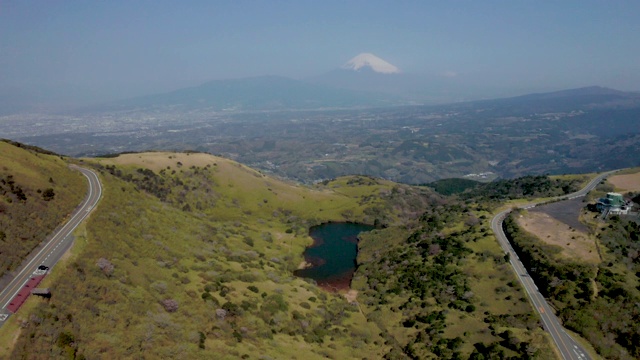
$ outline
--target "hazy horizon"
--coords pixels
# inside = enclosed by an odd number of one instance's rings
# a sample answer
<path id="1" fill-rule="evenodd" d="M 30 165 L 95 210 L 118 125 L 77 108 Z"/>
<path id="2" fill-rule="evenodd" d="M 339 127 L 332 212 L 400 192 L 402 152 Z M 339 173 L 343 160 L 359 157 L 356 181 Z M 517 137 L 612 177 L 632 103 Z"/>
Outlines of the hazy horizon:
<path id="1" fill-rule="evenodd" d="M 154 1 L 86 3 L 64 2 L 6 2 L 0 8 L 0 104 L 13 101 L 17 103 L 79 105 L 169 91 L 218 79 L 273 75 L 304 79 L 336 69 L 359 53 L 370 52 L 400 68 L 403 72 L 450 78 L 476 88 L 497 90 L 515 95 L 536 91 L 548 91 L 596 85 L 629 91 L 640 91 L 640 44 L 635 38 L 640 31 L 636 16 L 640 11 L 640 3 L 630 1 L 606 2 L 593 1 L 535 2 L 430 2 L 351 1 L 347 2 L 273 1 L 203 2 L 175 3 Z"/>

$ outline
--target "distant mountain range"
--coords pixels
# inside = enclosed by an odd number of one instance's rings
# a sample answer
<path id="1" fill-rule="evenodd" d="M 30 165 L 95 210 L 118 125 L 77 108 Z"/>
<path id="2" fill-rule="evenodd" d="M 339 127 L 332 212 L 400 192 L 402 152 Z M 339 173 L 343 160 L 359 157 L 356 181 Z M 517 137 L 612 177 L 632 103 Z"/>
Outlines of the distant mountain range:
<path id="1" fill-rule="evenodd" d="M 86 111 L 138 110 L 170 108 L 176 110 L 210 109 L 214 111 L 246 111 L 301 110 L 364 108 L 410 105 L 423 105 L 446 104 L 446 95 L 428 94 L 424 90 L 419 97 L 419 82 L 407 74 L 380 74 L 367 69 L 356 72 L 348 70 L 338 69 L 310 82 L 275 76 L 270 76 L 213 81 L 194 87 L 185 88 L 166 93 L 133 98 L 85 108 Z M 483 105 L 488 106 L 497 106 L 506 109 L 517 107 L 535 113 L 573 110 L 577 108 L 591 109 L 604 108 L 627 108 L 640 106 L 640 93 L 622 91 L 596 86 L 545 93 L 539 93 L 507 98 L 466 102 L 458 101 L 451 104 L 463 107 Z M 414 96 L 401 94 L 407 89 L 414 89 Z M 385 78 L 389 76 L 395 77 L 391 82 Z M 357 90 L 361 87 L 371 89 L 367 91 Z"/>
<path id="2" fill-rule="evenodd" d="M 298 80 L 277 76 L 268 76 L 210 81 L 198 86 L 180 89 L 170 92 L 139 97 L 93 106 L 83 110 L 92 111 L 163 109 L 181 110 L 208 109 L 215 111 L 256 111 L 367 108 L 406 105 L 429 105 L 459 103 L 475 99 L 472 94 L 482 93 L 481 89 L 474 89 L 461 81 L 453 74 L 438 76 L 427 76 L 404 73 L 396 66 L 372 54 L 364 53 L 351 59 L 341 67 L 326 73 L 302 80 Z M 621 107 L 638 105 L 639 94 L 598 87 L 589 87 L 580 89 L 527 95 L 497 100 L 487 100 L 486 104 L 505 106 L 528 106 L 532 112 L 561 111 L 579 106 L 616 106 Z"/>
<path id="3" fill-rule="evenodd" d="M 475 105 L 482 104 L 502 107 L 506 110 L 514 107 L 525 108 L 532 112 L 539 113 L 547 112 L 568 111 L 578 109 L 584 109 L 615 108 L 619 109 L 636 107 L 640 106 L 640 93 L 636 92 L 625 92 L 613 89 L 597 86 L 586 87 L 552 92 L 531 94 L 508 98 L 480 101 L 469 103 Z"/>
<path id="4" fill-rule="evenodd" d="M 170 109 L 177 111 L 198 109 L 235 112 L 256 111 L 349 109 L 412 105 L 428 105 L 457 104 L 478 100 L 504 97 L 504 92 L 472 85 L 452 72 L 436 75 L 423 75 L 403 72 L 399 67 L 371 53 L 361 53 L 334 70 L 319 75 L 299 80 L 278 76 L 266 76 L 208 81 L 201 85 L 89 106 L 78 109 L 74 112 L 137 111 Z M 487 100 L 486 104 L 499 104 L 503 106 L 527 106 L 535 112 L 574 108 L 578 106 L 632 107 L 638 104 L 638 93 L 631 93 L 598 87 L 590 87 L 577 90 L 561 91 L 551 93 L 533 94 L 498 100 Z M 0 91 L 0 115 L 24 112 L 57 112 L 72 105 L 59 103 L 46 103 L 35 94 L 28 94 L 15 89 Z"/>
<path id="5" fill-rule="evenodd" d="M 182 109 L 209 108 L 216 111 L 239 111 L 286 110 L 379 107 L 403 105 L 428 105 L 450 103 L 473 99 L 472 94 L 479 91 L 461 83 L 453 76 L 428 76 L 404 73 L 396 66 L 370 53 L 363 53 L 356 56 L 338 68 L 320 75 L 300 80 L 277 76 L 268 76 L 210 81 L 198 86 L 185 88 L 165 93 L 133 98 L 90 107 L 84 110 L 127 110 L 151 108 L 177 108 Z"/>
<path id="6" fill-rule="evenodd" d="M 287 110 L 374 107 L 378 107 L 402 104 L 404 99 L 384 94 L 336 88 L 278 76 L 263 76 L 239 79 L 217 80 L 211 81 L 198 86 L 179 89 L 171 92 L 128 99 L 100 105 L 88 109 L 96 110 L 137 109 L 167 107 L 183 109 L 206 108 L 219 111 Z"/>

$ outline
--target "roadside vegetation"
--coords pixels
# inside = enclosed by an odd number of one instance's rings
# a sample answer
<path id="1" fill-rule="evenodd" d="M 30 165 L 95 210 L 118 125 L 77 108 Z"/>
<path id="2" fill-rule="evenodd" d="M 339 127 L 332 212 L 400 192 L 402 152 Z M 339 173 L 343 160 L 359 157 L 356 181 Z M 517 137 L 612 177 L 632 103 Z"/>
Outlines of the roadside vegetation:
<path id="1" fill-rule="evenodd" d="M 460 197 L 467 200 L 473 200 L 477 202 L 486 202 L 505 201 L 526 198 L 541 198 L 565 195 L 579 190 L 584 180 L 581 178 L 571 178 L 553 177 L 542 175 L 529 175 L 514 179 L 503 179 L 484 184 L 468 192 L 461 194 Z"/>
<path id="2" fill-rule="evenodd" d="M 563 256 L 563 247 L 548 244 L 535 236 L 521 229 L 515 219 L 521 215 L 515 211 L 504 223 L 505 230 L 519 256 L 540 289 L 541 293 L 552 303 L 564 325 L 582 336 L 589 341 L 600 355 L 607 359 L 636 359 L 640 357 L 640 313 L 637 308 L 640 303 L 640 226 L 635 218 L 612 216 L 605 222 L 598 220 L 590 220 L 591 231 L 596 234 L 603 260 L 594 263 L 592 259 L 585 259 Z M 611 185 L 603 184 L 598 187 L 599 192 L 611 191 Z"/>
<path id="3" fill-rule="evenodd" d="M 540 359 L 554 356 L 536 316 L 493 236 L 488 233 L 490 219 L 484 214 L 478 215 L 476 209 L 453 202 L 434 206 L 419 219 L 418 226 L 394 244 L 389 244 L 387 240 L 394 230 L 388 229 L 366 234 L 361 242 L 358 269 L 353 287 L 360 291 L 359 299 L 368 318 L 385 331 L 387 342 L 395 346 L 386 354 L 387 358 L 447 358 L 460 359 L 507 358 Z"/>
<path id="4" fill-rule="evenodd" d="M 40 244 L 81 202 L 86 190 L 85 180 L 81 174 L 68 168 L 68 162 L 49 152 L 36 148 L 3 141 L 0 141 L 0 152 L 2 159 L 0 166 L 0 277 L 16 269 L 30 252 Z"/>
<path id="5" fill-rule="evenodd" d="M 495 358 L 553 358 L 555 355 L 535 313 L 490 230 L 491 213 L 499 203 L 493 199 L 508 197 L 512 198 L 556 195 L 572 189 L 562 189 L 563 182 L 534 181 L 527 177 L 490 185 L 480 185 L 455 197 L 434 197 L 426 210 L 411 227 L 383 229 L 364 234 L 359 244 L 358 267 L 352 286 L 359 291 L 359 301 L 367 317 L 385 331 L 387 343 L 393 345 L 386 358 L 429 358 L 478 359 Z"/>

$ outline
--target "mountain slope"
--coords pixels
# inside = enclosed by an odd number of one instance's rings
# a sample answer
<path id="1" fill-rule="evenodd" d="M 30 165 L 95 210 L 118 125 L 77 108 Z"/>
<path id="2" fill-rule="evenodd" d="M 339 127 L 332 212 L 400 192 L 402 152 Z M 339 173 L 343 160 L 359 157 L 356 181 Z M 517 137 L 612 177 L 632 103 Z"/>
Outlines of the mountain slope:
<path id="1" fill-rule="evenodd" d="M 66 162 L 51 153 L 46 154 L 20 144 L 0 141 L 0 277 L 15 269 L 30 252 L 52 232 L 81 201 L 85 193 L 86 184 L 81 174 L 69 169 Z"/>
<path id="2" fill-rule="evenodd" d="M 389 74 L 379 73 L 366 68 L 357 71 L 342 69 L 336 69 L 307 79 L 308 82 L 355 91 L 362 91 L 367 90 L 386 95 L 396 100 L 398 104 L 413 105 L 431 105 L 453 103 L 481 98 L 482 90 L 464 84 L 460 79 L 442 76 L 434 76 L 406 73 L 393 73 Z"/>
<path id="3" fill-rule="evenodd" d="M 495 351 L 517 356 L 529 353 L 547 357 L 552 353 L 528 303 L 517 299 L 523 295 L 519 288 L 502 287 L 499 296 L 485 290 L 514 279 L 512 274 L 491 266 L 494 261 L 504 265 L 497 244 L 481 230 L 484 224 L 475 220 L 470 230 L 460 234 L 455 230 L 485 211 L 439 196 L 426 188 L 406 186 L 364 176 L 339 178 L 313 187 L 302 187 L 273 179 L 235 162 L 206 154 L 184 153 L 139 153 L 104 159 L 84 159 L 84 163 L 99 170 L 105 194 L 77 240 L 82 246 L 66 264 L 59 264 L 46 281 L 54 296 L 47 302 L 32 301 L 33 311 L 9 318 L 23 329 L 9 358 L 84 358 L 255 358 L 262 357 L 303 359 L 340 358 L 380 358 L 390 356 L 485 353 Z M 361 290 L 360 304 L 350 303 L 340 295 L 323 291 L 312 282 L 291 275 L 301 262 L 304 247 L 311 244 L 308 227 L 326 221 L 350 221 L 376 223 L 386 226 L 362 242 L 355 288 Z M 408 281 L 422 269 L 455 275 L 438 286 L 436 300 L 415 298 L 417 289 L 400 281 L 380 282 L 389 266 L 398 267 L 398 275 L 406 271 Z M 423 253 L 428 240 L 437 242 L 443 251 L 440 260 L 474 252 L 465 260 L 459 259 L 445 269 L 433 265 L 432 258 L 424 258 L 426 267 L 403 265 L 402 248 L 411 248 L 410 260 Z M 434 346 L 420 343 L 428 321 L 439 331 L 429 334 Z M 519 346 L 513 349 L 502 345 L 505 334 Z M 474 341 L 492 345 L 485 350 L 474 350 Z M 489 327 L 512 331 L 518 338 L 506 332 L 493 335 Z M 453 293 L 446 289 L 455 283 Z M 450 296 L 464 296 L 457 301 Z"/>
<path id="4" fill-rule="evenodd" d="M 379 359 L 386 349 L 375 325 L 369 324 L 357 308 L 336 294 L 327 293 L 307 281 L 291 275 L 301 261 L 304 247 L 311 243 L 306 231 L 310 225 L 329 220 L 367 220 L 357 197 L 328 190 L 311 190 L 274 180 L 234 162 L 204 154 L 148 153 L 96 161 L 105 187 L 103 199 L 87 224 L 83 252 L 51 277 L 49 286 L 54 294 L 49 304 L 41 304 L 27 323 L 36 339 L 25 336 L 19 340 L 11 357 L 63 356 L 71 352 L 88 358 L 123 358 L 134 357 L 169 358 L 223 358 L 256 357 L 321 359 L 326 357 L 351 358 L 362 356 Z M 368 194 L 390 186 L 382 183 Z"/>
<path id="5" fill-rule="evenodd" d="M 263 76 L 250 78 L 221 80 L 210 81 L 201 85 L 177 90 L 167 93 L 135 98 L 116 102 L 100 106 L 94 110 L 100 109 L 105 110 L 152 108 L 160 107 L 184 109 L 202 109 L 206 108 L 218 111 L 227 110 L 241 111 L 254 110 L 316 109 L 323 108 L 381 106 L 387 104 L 386 99 L 375 94 L 338 89 L 277 76 Z"/>
<path id="6" fill-rule="evenodd" d="M 630 92 L 626 92 L 599 86 L 592 86 L 580 88 L 563 90 L 553 92 L 529 94 L 515 97 L 481 101 L 469 103 L 475 105 L 484 105 L 499 106 L 506 110 L 514 109 L 519 111 L 544 112 L 555 112 L 584 109 L 585 110 L 609 108 L 631 108 L 640 106 L 640 93 Z"/>

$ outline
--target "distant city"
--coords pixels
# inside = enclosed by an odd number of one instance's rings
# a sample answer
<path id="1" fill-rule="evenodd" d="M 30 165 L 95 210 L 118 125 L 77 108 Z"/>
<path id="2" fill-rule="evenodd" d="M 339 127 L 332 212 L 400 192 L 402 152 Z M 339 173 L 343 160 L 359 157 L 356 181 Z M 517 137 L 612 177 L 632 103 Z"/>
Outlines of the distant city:
<path id="1" fill-rule="evenodd" d="M 207 107 L 155 106 L 122 107 L 117 110 L 92 110 L 58 115 L 24 114 L 0 117 L 3 136 L 46 148 L 69 156 L 95 156 L 124 152 L 154 150 L 188 150 L 212 153 L 236 160 L 265 172 L 306 183 L 310 183 L 348 174 L 365 174 L 405 183 L 420 184 L 443 178 L 465 176 L 481 181 L 531 174 L 582 172 L 637 165 L 639 132 L 633 117 L 639 112 L 640 95 L 601 88 L 586 88 L 562 92 L 532 95 L 514 98 L 434 106 L 398 106 L 382 108 L 348 109 L 223 111 Z"/>

